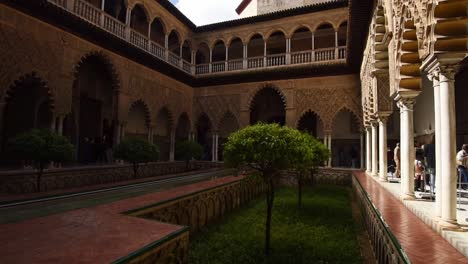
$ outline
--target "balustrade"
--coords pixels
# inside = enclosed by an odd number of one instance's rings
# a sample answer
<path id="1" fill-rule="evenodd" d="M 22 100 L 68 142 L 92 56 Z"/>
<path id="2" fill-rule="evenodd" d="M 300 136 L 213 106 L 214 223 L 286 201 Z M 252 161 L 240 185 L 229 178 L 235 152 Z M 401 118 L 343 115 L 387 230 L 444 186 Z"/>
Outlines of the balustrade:
<path id="1" fill-rule="evenodd" d="M 300 51 L 302 52 L 297 52 L 291 53 L 291 64 L 297 64 L 308 63 L 312 62 L 312 52 L 310 51 Z"/>
<path id="2" fill-rule="evenodd" d="M 176 67 L 190 74 L 205 74 L 229 71 L 234 71 L 289 65 L 311 63 L 323 61 L 344 60 L 347 56 L 346 46 L 312 50 L 291 53 L 286 60 L 286 54 L 278 54 L 265 56 L 246 58 L 247 64 L 244 66 L 244 59 L 237 59 L 209 64 L 193 65 L 190 62 L 183 60 L 176 54 L 169 52 L 167 58 L 165 48 L 158 44 L 149 40 L 148 37 L 131 29 L 125 24 L 84 0 L 48 0 L 48 2 L 61 7 L 70 12 L 116 36 L 129 42 L 137 47 L 142 49 L 156 57 L 167 62 Z M 191 71 L 193 66 L 194 72 Z"/>
<path id="3" fill-rule="evenodd" d="M 268 55 L 267 58 L 267 65 L 268 67 L 275 66 L 285 65 L 286 63 L 286 54 L 278 54 L 276 55 Z"/>
<path id="4" fill-rule="evenodd" d="M 228 71 L 242 70 L 243 68 L 243 59 L 234 59 L 236 60 L 232 60 L 228 61 Z"/>
<path id="5" fill-rule="evenodd" d="M 260 68 L 264 66 L 264 57 L 262 56 L 260 57 L 256 57 L 248 58 L 248 68 L 251 69 Z"/>

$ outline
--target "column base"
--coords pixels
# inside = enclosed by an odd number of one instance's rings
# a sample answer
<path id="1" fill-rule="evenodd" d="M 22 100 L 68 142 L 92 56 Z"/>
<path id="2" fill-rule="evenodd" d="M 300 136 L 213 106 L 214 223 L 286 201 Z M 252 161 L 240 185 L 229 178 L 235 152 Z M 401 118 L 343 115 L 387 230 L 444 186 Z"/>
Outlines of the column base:
<path id="1" fill-rule="evenodd" d="M 456 230 L 460 229 L 460 227 L 456 220 L 445 220 L 441 218 L 438 218 L 438 220 L 437 224 L 444 230 Z"/>
<path id="2" fill-rule="evenodd" d="M 370 175 L 373 177 L 377 177 L 380 175 L 377 173 L 372 173 L 371 171 Z"/>
<path id="3" fill-rule="evenodd" d="M 415 200 L 416 198 L 414 194 L 401 194 L 400 197 L 402 200 Z"/>
<path id="4" fill-rule="evenodd" d="M 388 182 L 388 181 L 387 177 L 383 177 L 379 176 L 379 181 L 382 182 Z"/>

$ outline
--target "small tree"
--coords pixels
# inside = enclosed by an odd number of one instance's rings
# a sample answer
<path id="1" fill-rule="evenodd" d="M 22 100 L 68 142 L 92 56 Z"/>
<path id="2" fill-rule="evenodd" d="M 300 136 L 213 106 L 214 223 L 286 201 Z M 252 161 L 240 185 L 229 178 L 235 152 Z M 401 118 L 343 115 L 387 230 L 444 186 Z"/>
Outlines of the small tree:
<path id="1" fill-rule="evenodd" d="M 295 148 L 294 148 L 297 152 L 293 157 L 295 158 L 293 162 L 296 172 L 298 192 L 298 206 L 301 207 L 302 205 L 302 195 L 303 185 L 308 173 L 312 174 L 315 169 L 326 160 L 329 158 L 329 151 L 322 143 L 317 140 L 312 136 L 306 133 L 297 132 L 295 138 Z"/>
<path id="2" fill-rule="evenodd" d="M 184 142 L 177 143 L 176 146 L 175 155 L 177 160 L 184 160 L 186 163 L 186 168 L 188 171 L 190 162 L 193 159 L 200 159 L 202 156 L 203 152 L 203 148 L 201 145 L 194 141 L 182 141 Z"/>
<path id="3" fill-rule="evenodd" d="M 278 124 L 258 124 L 256 125 L 247 127 L 234 133 L 229 137 L 224 149 L 224 158 L 226 166 L 236 168 L 242 165 L 246 165 L 260 172 L 261 176 L 267 187 L 266 196 L 267 210 L 265 230 L 265 254 L 269 256 L 270 242 L 271 217 L 275 193 L 275 178 L 279 176 L 280 170 L 287 169 L 292 165 L 292 156 L 299 152 L 295 150 L 296 144 L 293 144 L 295 135 L 294 129 L 279 126 Z"/>
<path id="4" fill-rule="evenodd" d="M 49 130 L 42 130 L 34 129 L 29 132 L 21 134 L 9 141 L 9 148 L 13 157 L 22 160 L 28 160 L 33 161 L 33 165 L 37 170 L 36 183 L 38 192 L 41 192 L 40 184 L 44 169 L 51 162 L 65 162 L 73 159 L 74 153 L 74 146 L 64 137 L 54 133 Z"/>
<path id="5" fill-rule="evenodd" d="M 124 140 L 115 148 L 114 152 L 114 156 L 118 159 L 125 160 L 133 165 L 134 178 L 136 179 L 139 166 L 139 163 L 149 162 L 153 161 L 157 161 L 159 157 L 159 150 L 157 146 L 149 143 L 142 139 L 134 138 L 132 139 Z"/>

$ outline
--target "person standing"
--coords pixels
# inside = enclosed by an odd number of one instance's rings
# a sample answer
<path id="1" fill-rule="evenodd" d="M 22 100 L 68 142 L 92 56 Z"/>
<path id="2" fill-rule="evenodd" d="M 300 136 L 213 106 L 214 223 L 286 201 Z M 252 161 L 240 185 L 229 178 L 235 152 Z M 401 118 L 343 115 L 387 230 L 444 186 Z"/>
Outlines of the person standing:
<path id="1" fill-rule="evenodd" d="M 468 177 L 467 165 L 468 161 L 468 146 L 467 144 L 463 144 L 462 149 L 457 153 L 456 158 L 457 162 L 458 170 L 460 174 L 462 186 L 460 187 L 463 189 L 467 189 Z"/>
<path id="2" fill-rule="evenodd" d="M 424 155 L 427 173 L 430 175 L 430 183 L 431 193 L 434 194 L 435 190 L 435 176 L 436 178 L 435 171 L 436 164 L 435 159 L 436 161 L 435 152 L 434 137 L 433 135 L 429 144 L 427 144 L 423 145 Z"/>
<path id="3" fill-rule="evenodd" d="M 401 144 L 397 143 L 395 148 L 394 150 L 394 154 L 395 172 L 395 177 L 400 178 L 400 145 Z"/>

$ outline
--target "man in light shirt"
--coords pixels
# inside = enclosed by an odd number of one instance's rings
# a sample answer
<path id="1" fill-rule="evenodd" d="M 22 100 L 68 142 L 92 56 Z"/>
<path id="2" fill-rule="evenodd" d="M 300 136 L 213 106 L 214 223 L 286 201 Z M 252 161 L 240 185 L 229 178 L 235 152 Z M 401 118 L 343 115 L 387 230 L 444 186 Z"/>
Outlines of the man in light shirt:
<path id="1" fill-rule="evenodd" d="M 468 177 L 467 165 L 468 163 L 468 145 L 464 143 L 461 150 L 457 153 L 456 158 L 458 167 L 458 171 L 460 172 L 461 181 L 462 185 L 461 187 L 464 189 L 467 189 Z"/>

